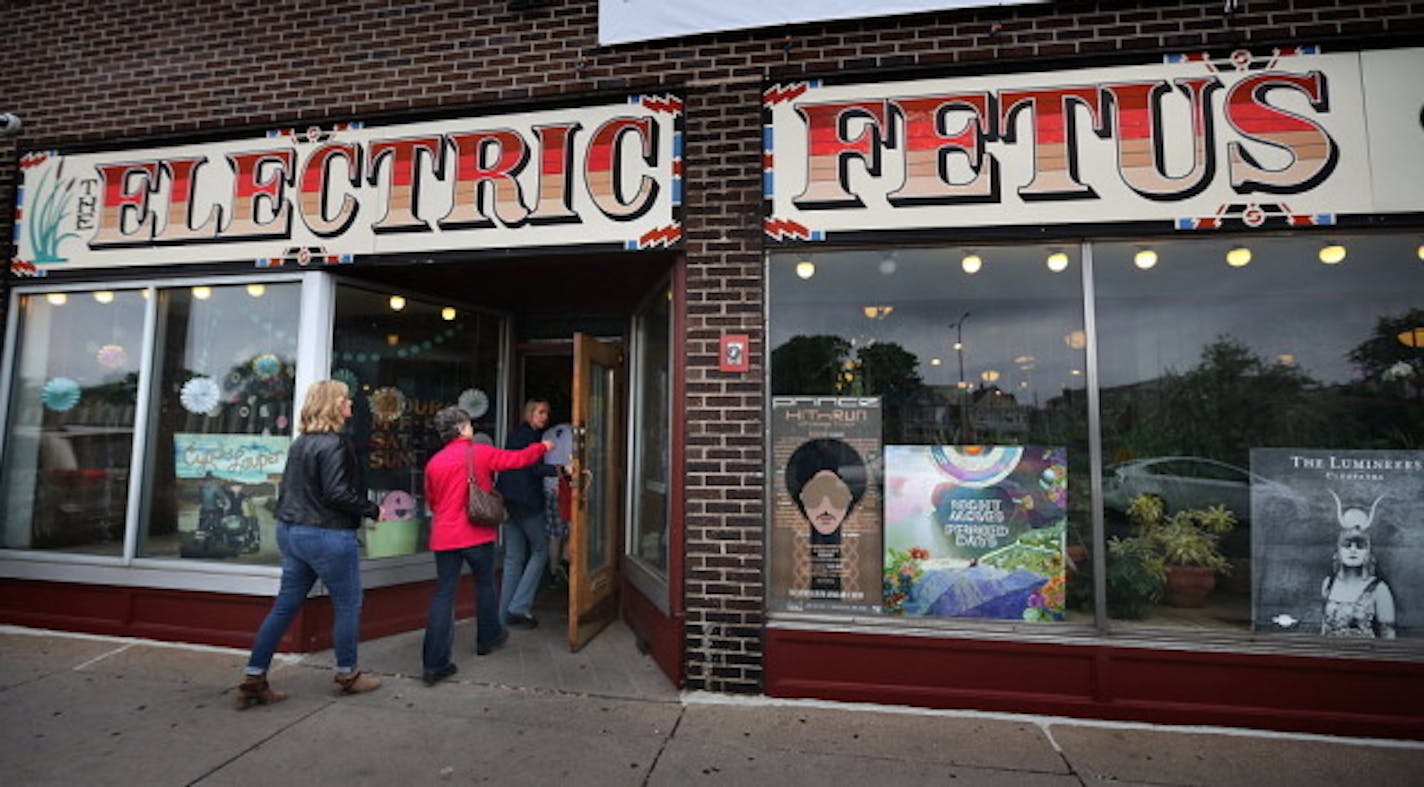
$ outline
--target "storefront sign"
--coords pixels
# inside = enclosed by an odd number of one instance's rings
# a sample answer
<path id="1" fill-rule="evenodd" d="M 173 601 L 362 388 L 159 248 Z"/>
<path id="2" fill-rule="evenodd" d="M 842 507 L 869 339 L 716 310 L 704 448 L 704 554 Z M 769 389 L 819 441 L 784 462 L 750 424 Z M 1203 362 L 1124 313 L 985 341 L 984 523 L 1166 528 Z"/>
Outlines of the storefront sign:
<path id="1" fill-rule="evenodd" d="M 674 211 L 681 204 L 681 100 L 667 96 L 633 96 L 627 104 L 383 126 L 352 124 L 272 131 L 266 135 L 208 144 L 66 155 L 50 152 L 30 153 L 21 159 L 24 180 L 17 220 L 18 253 L 11 269 L 20 276 L 87 268 L 244 260 L 260 267 L 354 262 L 364 255 L 581 245 L 623 249 L 663 247 L 680 242 L 683 233 Z"/>
<path id="2" fill-rule="evenodd" d="M 968 7 L 1036 3 L 1045 0 L 878 0 L 870 4 L 862 0 L 784 0 L 770 4 L 762 0 L 719 0 L 715 3 L 670 3 L 665 0 L 600 0 L 599 5 L 599 44 L 605 46 L 617 44 L 723 31 L 798 24 L 815 21 L 888 16 Z"/>
<path id="3" fill-rule="evenodd" d="M 881 457 L 881 400 L 877 397 L 774 397 L 771 428 L 774 473 L 770 479 L 773 513 L 769 605 L 775 609 L 794 611 L 835 610 L 873 612 L 880 608 L 881 521 L 879 492 Z"/>
<path id="4" fill-rule="evenodd" d="M 1047 621 L 1062 620 L 1065 603 L 1064 547 L 1067 499 L 1066 449 L 1035 446 L 992 446 L 894 445 L 885 447 L 886 491 L 884 585 L 886 611 L 911 616 L 971 617 Z"/>
<path id="5" fill-rule="evenodd" d="M 210 476 L 228 482 L 261 483 L 271 481 L 282 474 L 292 437 L 284 435 L 277 436 L 241 434 L 174 433 L 175 477 L 181 479 L 196 479 Z"/>
<path id="6" fill-rule="evenodd" d="M 1249 566 L 1253 592 L 1253 626 L 1257 631 L 1353 638 L 1415 637 L 1424 635 L 1424 611 L 1416 601 L 1424 594 L 1424 451 L 1261 448 L 1250 450 L 1251 561 Z"/>
<path id="7" fill-rule="evenodd" d="M 904 229 L 1163 222 L 1178 230 L 1334 224 L 1338 215 L 1424 209 L 1424 157 L 1406 154 L 1424 146 L 1419 114 L 1424 104 L 1424 48 L 1380 53 L 1317 54 L 1311 47 L 1256 56 L 1242 51 L 1219 61 L 1203 55 L 1172 56 L 1158 65 L 856 85 L 809 82 L 771 85 L 764 93 L 766 234 L 774 240 L 819 241 L 837 233 Z"/>

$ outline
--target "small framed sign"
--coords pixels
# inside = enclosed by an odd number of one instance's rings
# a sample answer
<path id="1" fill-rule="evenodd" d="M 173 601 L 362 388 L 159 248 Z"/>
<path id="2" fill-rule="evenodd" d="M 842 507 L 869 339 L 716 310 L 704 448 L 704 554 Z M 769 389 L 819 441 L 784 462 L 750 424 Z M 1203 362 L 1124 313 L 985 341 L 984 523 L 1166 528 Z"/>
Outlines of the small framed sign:
<path id="1" fill-rule="evenodd" d="M 749 372 L 749 336 L 742 334 L 723 335 L 720 342 L 719 363 L 720 372 Z"/>

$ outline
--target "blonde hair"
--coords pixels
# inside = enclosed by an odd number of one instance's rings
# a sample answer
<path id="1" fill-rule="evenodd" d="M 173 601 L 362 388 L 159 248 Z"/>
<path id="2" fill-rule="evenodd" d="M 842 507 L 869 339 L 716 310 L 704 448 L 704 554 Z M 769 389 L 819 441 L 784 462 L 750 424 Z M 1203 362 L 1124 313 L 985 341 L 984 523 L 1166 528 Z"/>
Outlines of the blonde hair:
<path id="1" fill-rule="evenodd" d="M 540 405 L 549 406 L 549 401 L 542 399 L 530 399 L 525 404 L 523 410 L 523 420 L 527 423 L 535 411 Z"/>
<path id="2" fill-rule="evenodd" d="M 346 383 L 336 380 L 323 380 L 312 384 L 308 390 L 300 415 L 300 431 L 304 433 L 315 432 L 336 432 L 342 430 L 346 419 L 343 404 L 349 393 Z"/>

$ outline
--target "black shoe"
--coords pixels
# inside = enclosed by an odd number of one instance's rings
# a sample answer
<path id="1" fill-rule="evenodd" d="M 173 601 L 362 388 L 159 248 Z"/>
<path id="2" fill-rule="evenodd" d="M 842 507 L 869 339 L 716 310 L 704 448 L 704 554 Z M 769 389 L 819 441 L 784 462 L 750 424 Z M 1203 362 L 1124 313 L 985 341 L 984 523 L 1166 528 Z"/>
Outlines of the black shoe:
<path id="1" fill-rule="evenodd" d="M 500 632 L 493 642 L 488 645 L 477 647 L 476 651 L 476 655 L 481 656 L 488 655 L 505 644 L 508 638 L 508 629 L 501 629 Z"/>
<path id="2" fill-rule="evenodd" d="M 526 629 L 532 629 L 538 627 L 538 620 L 531 614 L 509 613 L 506 618 L 507 624 L 512 627 Z"/>
<path id="3" fill-rule="evenodd" d="M 458 670 L 457 665 L 452 662 L 448 664 L 444 667 L 434 672 L 425 672 L 423 675 L 423 680 L 426 686 L 431 686 L 456 674 Z"/>

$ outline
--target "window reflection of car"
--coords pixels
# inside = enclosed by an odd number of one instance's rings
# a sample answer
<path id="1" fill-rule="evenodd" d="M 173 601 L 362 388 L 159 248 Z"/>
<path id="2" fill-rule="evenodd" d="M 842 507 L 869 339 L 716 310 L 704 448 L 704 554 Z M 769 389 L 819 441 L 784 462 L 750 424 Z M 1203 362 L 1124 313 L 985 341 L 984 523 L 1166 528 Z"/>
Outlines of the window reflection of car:
<path id="1" fill-rule="evenodd" d="M 1204 457 L 1168 456 L 1139 459 L 1107 466 L 1104 473 L 1103 498 L 1105 510 L 1119 514 L 1124 514 L 1133 499 L 1141 495 L 1152 495 L 1164 501 L 1168 512 L 1221 505 L 1233 512 L 1239 521 L 1246 522 L 1251 518 L 1252 488 L 1273 506 L 1285 505 L 1293 510 L 1305 502 L 1298 493 L 1289 487 L 1228 463 Z M 1298 510 L 1281 511 L 1280 515 L 1296 515 Z"/>

